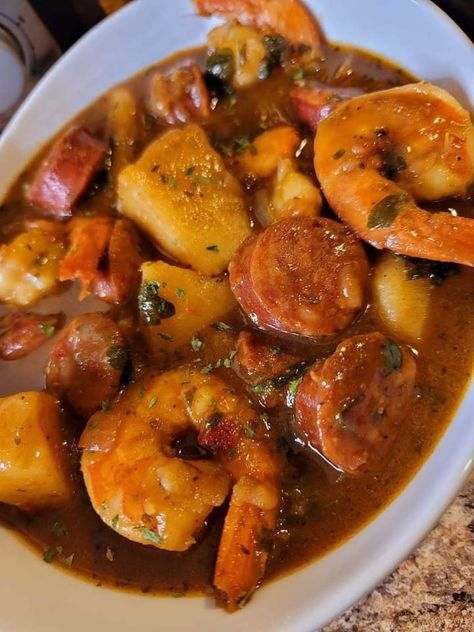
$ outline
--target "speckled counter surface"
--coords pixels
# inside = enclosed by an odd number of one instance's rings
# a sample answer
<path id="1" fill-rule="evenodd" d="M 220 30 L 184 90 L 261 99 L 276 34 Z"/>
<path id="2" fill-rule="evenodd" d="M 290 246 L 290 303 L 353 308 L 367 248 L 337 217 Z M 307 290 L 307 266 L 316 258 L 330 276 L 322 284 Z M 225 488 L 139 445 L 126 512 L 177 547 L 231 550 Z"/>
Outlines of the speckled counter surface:
<path id="1" fill-rule="evenodd" d="M 474 632 L 474 475 L 467 484 L 436 527 L 409 558 L 380 586 L 367 597 L 328 626 L 322 632 Z"/>

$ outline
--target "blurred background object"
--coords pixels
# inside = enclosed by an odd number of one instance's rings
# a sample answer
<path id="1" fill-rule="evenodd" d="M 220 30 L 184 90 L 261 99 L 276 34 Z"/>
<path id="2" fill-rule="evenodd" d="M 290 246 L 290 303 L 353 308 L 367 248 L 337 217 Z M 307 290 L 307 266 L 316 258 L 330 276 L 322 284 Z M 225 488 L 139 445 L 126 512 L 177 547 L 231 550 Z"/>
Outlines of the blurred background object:
<path id="1" fill-rule="evenodd" d="M 60 55 L 79 39 L 87 31 L 109 14 L 121 8 L 132 0 L 0 0 L 0 131 L 36 82 Z M 435 3 L 453 18 L 472 40 L 474 36 L 474 0 L 435 0 Z M 161 3 L 167 0 L 154 0 Z M 422 34 L 423 25 L 419 25 Z"/>

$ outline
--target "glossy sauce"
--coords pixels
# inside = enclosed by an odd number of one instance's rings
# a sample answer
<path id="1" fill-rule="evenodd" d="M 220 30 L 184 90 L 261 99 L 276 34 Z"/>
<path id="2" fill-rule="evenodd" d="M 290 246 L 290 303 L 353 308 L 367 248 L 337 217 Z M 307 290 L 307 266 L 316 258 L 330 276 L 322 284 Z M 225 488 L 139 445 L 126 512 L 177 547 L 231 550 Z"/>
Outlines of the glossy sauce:
<path id="1" fill-rule="evenodd" d="M 291 414 L 287 410 L 269 411 L 270 420 L 280 436 L 280 448 L 287 456 L 284 478 L 284 503 L 274 548 L 267 570 L 267 577 L 274 578 L 316 558 L 351 536 L 397 495 L 427 457 L 444 431 L 469 380 L 474 353 L 474 270 L 463 268 L 432 290 L 433 297 L 428 329 L 422 344 L 417 346 L 418 361 L 417 398 L 389 455 L 379 466 L 359 476 L 344 475 L 329 465 L 319 456 L 302 449 L 291 436 Z M 0 518 L 20 532 L 45 558 L 93 579 L 98 586 L 108 583 L 147 592 L 170 592 L 178 597 L 188 592 L 208 590 L 211 583 L 225 506 L 213 513 L 206 529 L 192 549 L 184 553 L 170 553 L 130 542 L 106 527 L 92 509 L 84 489 L 78 466 L 77 438 L 81 430 L 79 422 L 65 416 L 64 421 L 71 457 L 76 465 L 74 500 L 66 508 L 29 515 L 14 508 L 0 505 Z M 238 137 L 252 137 L 279 122 L 289 122 L 298 125 L 287 96 L 289 89 L 299 80 L 296 67 L 293 72 L 275 71 L 269 79 L 239 93 L 236 98 L 220 102 L 204 126 L 215 146 L 224 150 Z M 369 91 L 400 85 L 412 80 L 406 73 L 362 52 L 328 46 L 324 60 L 315 65 L 313 78 L 333 86 L 359 86 Z M 49 343 L 26 359 L 11 363 L 0 362 L 0 396 L 16 390 L 42 388 Z M 0 213 L 0 241 L 7 241 L 20 230 L 21 222 L 30 212 L 22 197 L 23 185 L 29 181 L 39 157 L 14 186 Z M 69 319 L 80 312 L 105 310 L 108 306 L 93 299 L 77 304 L 78 287 L 66 287 L 62 294 L 42 300 L 33 310 L 44 312 L 63 310 Z M 101 134 L 107 106 L 106 97 L 102 97 L 77 118 L 92 131 Z M 98 182 L 94 193 L 82 203 L 82 212 L 112 212 L 107 184 Z M 370 304 L 364 314 L 343 333 L 342 337 L 374 330 L 385 331 Z M 134 148 L 136 156 L 163 129 L 152 119 L 144 114 L 142 137 Z M 309 359 L 323 357 L 334 349 L 340 337 L 323 346 L 299 342 Z M 148 79 L 154 68 L 126 82 L 140 98 L 144 96 Z M 308 141 L 299 158 L 300 169 L 312 174 L 312 139 L 307 132 Z M 179 55 L 159 67 L 171 67 L 188 57 L 203 58 L 200 50 Z M 472 201 L 447 204 L 461 213 L 474 216 Z M 225 321 L 233 324 L 235 332 L 244 324 L 238 312 Z M 187 345 L 184 354 L 191 354 Z M 368 248 L 369 256 L 376 252 Z"/>

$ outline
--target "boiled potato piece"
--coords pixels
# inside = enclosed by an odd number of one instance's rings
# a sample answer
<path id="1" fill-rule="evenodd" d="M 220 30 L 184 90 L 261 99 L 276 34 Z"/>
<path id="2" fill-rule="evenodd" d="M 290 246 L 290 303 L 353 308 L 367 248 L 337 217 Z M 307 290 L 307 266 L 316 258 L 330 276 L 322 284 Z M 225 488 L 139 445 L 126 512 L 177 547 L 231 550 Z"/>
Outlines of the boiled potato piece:
<path id="1" fill-rule="evenodd" d="M 198 125 L 189 125 L 181 129 L 172 129 L 150 145 L 136 163 L 125 168 L 120 174 L 118 182 L 118 192 L 122 213 L 131 219 L 153 238 L 158 245 L 180 262 L 208 275 L 220 275 L 227 267 L 237 249 L 250 232 L 250 219 L 246 209 L 242 190 L 238 182 L 227 170 L 220 155 L 212 148 L 203 130 Z"/>
<path id="2" fill-rule="evenodd" d="M 422 339 L 430 305 L 430 284 L 429 279 L 425 278 L 410 280 L 406 273 L 404 260 L 384 251 L 374 268 L 373 277 L 373 294 L 375 306 L 382 321 L 393 335 L 408 343 L 416 343 Z"/>
<path id="3" fill-rule="evenodd" d="M 0 399 L 0 502 L 31 508 L 36 508 L 60 505 L 68 501 L 71 492 L 69 479 L 61 444 L 62 438 L 60 428 L 60 411 L 54 398 L 43 392 L 23 392 Z"/>
<path id="4" fill-rule="evenodd" d="M 30 305 L 55 289 L 58 283 L 59 265 L 64 252 L 63 244 L 52 232 L 38 228 L 33 228 L 20 234 L 11 242 L 0 247 L 0 301 L 19 306 L 25 306 Z"/>
<path id="5" fill-rule="evenodd" d="M 279 163 L 276 175 L 273 179 L 270 191 L 266 189 L 260 189 L 255 195 L 255 206 L 254 210 L 260 222 L 266 226 L 296 215 L 303 215 L 311 217 L 319 216 L 322 209 L 322 197 L 320 191 L 308 176 L 298 171 L 295 165 L 291 159 L 283 159 Z"/>
<path id="6" fill-rule="evenodd" d="M 243 174 L 252 176 L 256 178 L 266 178 L 274 175 L 277 170 L 279 164 L 282 159 L 293 157 L 300 143 L 300 137 L 294 128 L 290 126 L 279 126 L 264 132 L 255 138 L 252 142 L 251 146 L 247 148 L 241 153 L 237 155 L 236 159 L 237 167 Z"/>
<path id="7" fill-rule="evenodd" d="M 156 355 L 173 350 L 190 340 L 195 333 L 208 325 L 223 319 L 226 315 L 236 304 L 227 279 L 221 278 L 210 278 L 188 269 L 183 269 L 160 261 L 155 263 L 151 262 L 145 263 L 142 268 L 142 285 L 140 297 L 144 296 L 143 290 L 156 288 L 160 296 L 174 306 L 175 315 L 162 319 L 159 325 L 155 326 L 143 324 L 143 332 L 150 346 Z M 150 283 L 155 285 L 150 287 Z"/>

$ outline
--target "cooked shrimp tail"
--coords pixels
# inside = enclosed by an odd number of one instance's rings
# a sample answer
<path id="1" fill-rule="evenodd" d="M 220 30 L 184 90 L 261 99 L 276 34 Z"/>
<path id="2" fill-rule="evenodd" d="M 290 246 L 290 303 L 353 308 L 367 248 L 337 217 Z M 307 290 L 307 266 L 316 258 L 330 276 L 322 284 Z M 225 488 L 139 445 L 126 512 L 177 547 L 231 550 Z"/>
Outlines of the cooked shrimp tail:
<path id="1" fill-rule="evenodd" d="M 315 169 L 329 204 L 342 220 L 348 223 L 358 236 L 377 248 L 387 248 L 401 254 L 474 266 L 474 220 L 452 215 L 447 212 L 430 212 L 417 205 L 416 200 L 427 201 L 465 195 L 474 180 L 474 128 L 468 112 L 447 92 L 431 84 L 419 83 L 356 97 L 339 106 L 333 114 L 319 124 L 315 142 Z"/>
<path id="2" fill-rule="evenodd" d="M 313 55 L 318 55 L 321 49 L 323 37 L 320 27 L 314 17 L 299 0 L 193 0 L 199 12 L 204 15 L 218 15 L 228 19 L 232 19 L 242 24 L 281 35 L 292 43 L 308 47 Z"/>
<path id="3" fill-rule="evenodd" d="M 220 543 L 214 578 L 214 585 L 222 595 L 228 609 L 232 611 L 246 603 L 263 578 L 271 544 L 271 535 L 275 529 L 277 514 L 277 508 L 264 508 L 239 500 L 239 489 L 246 484 L 240 481 L 234 488 Z"/>

